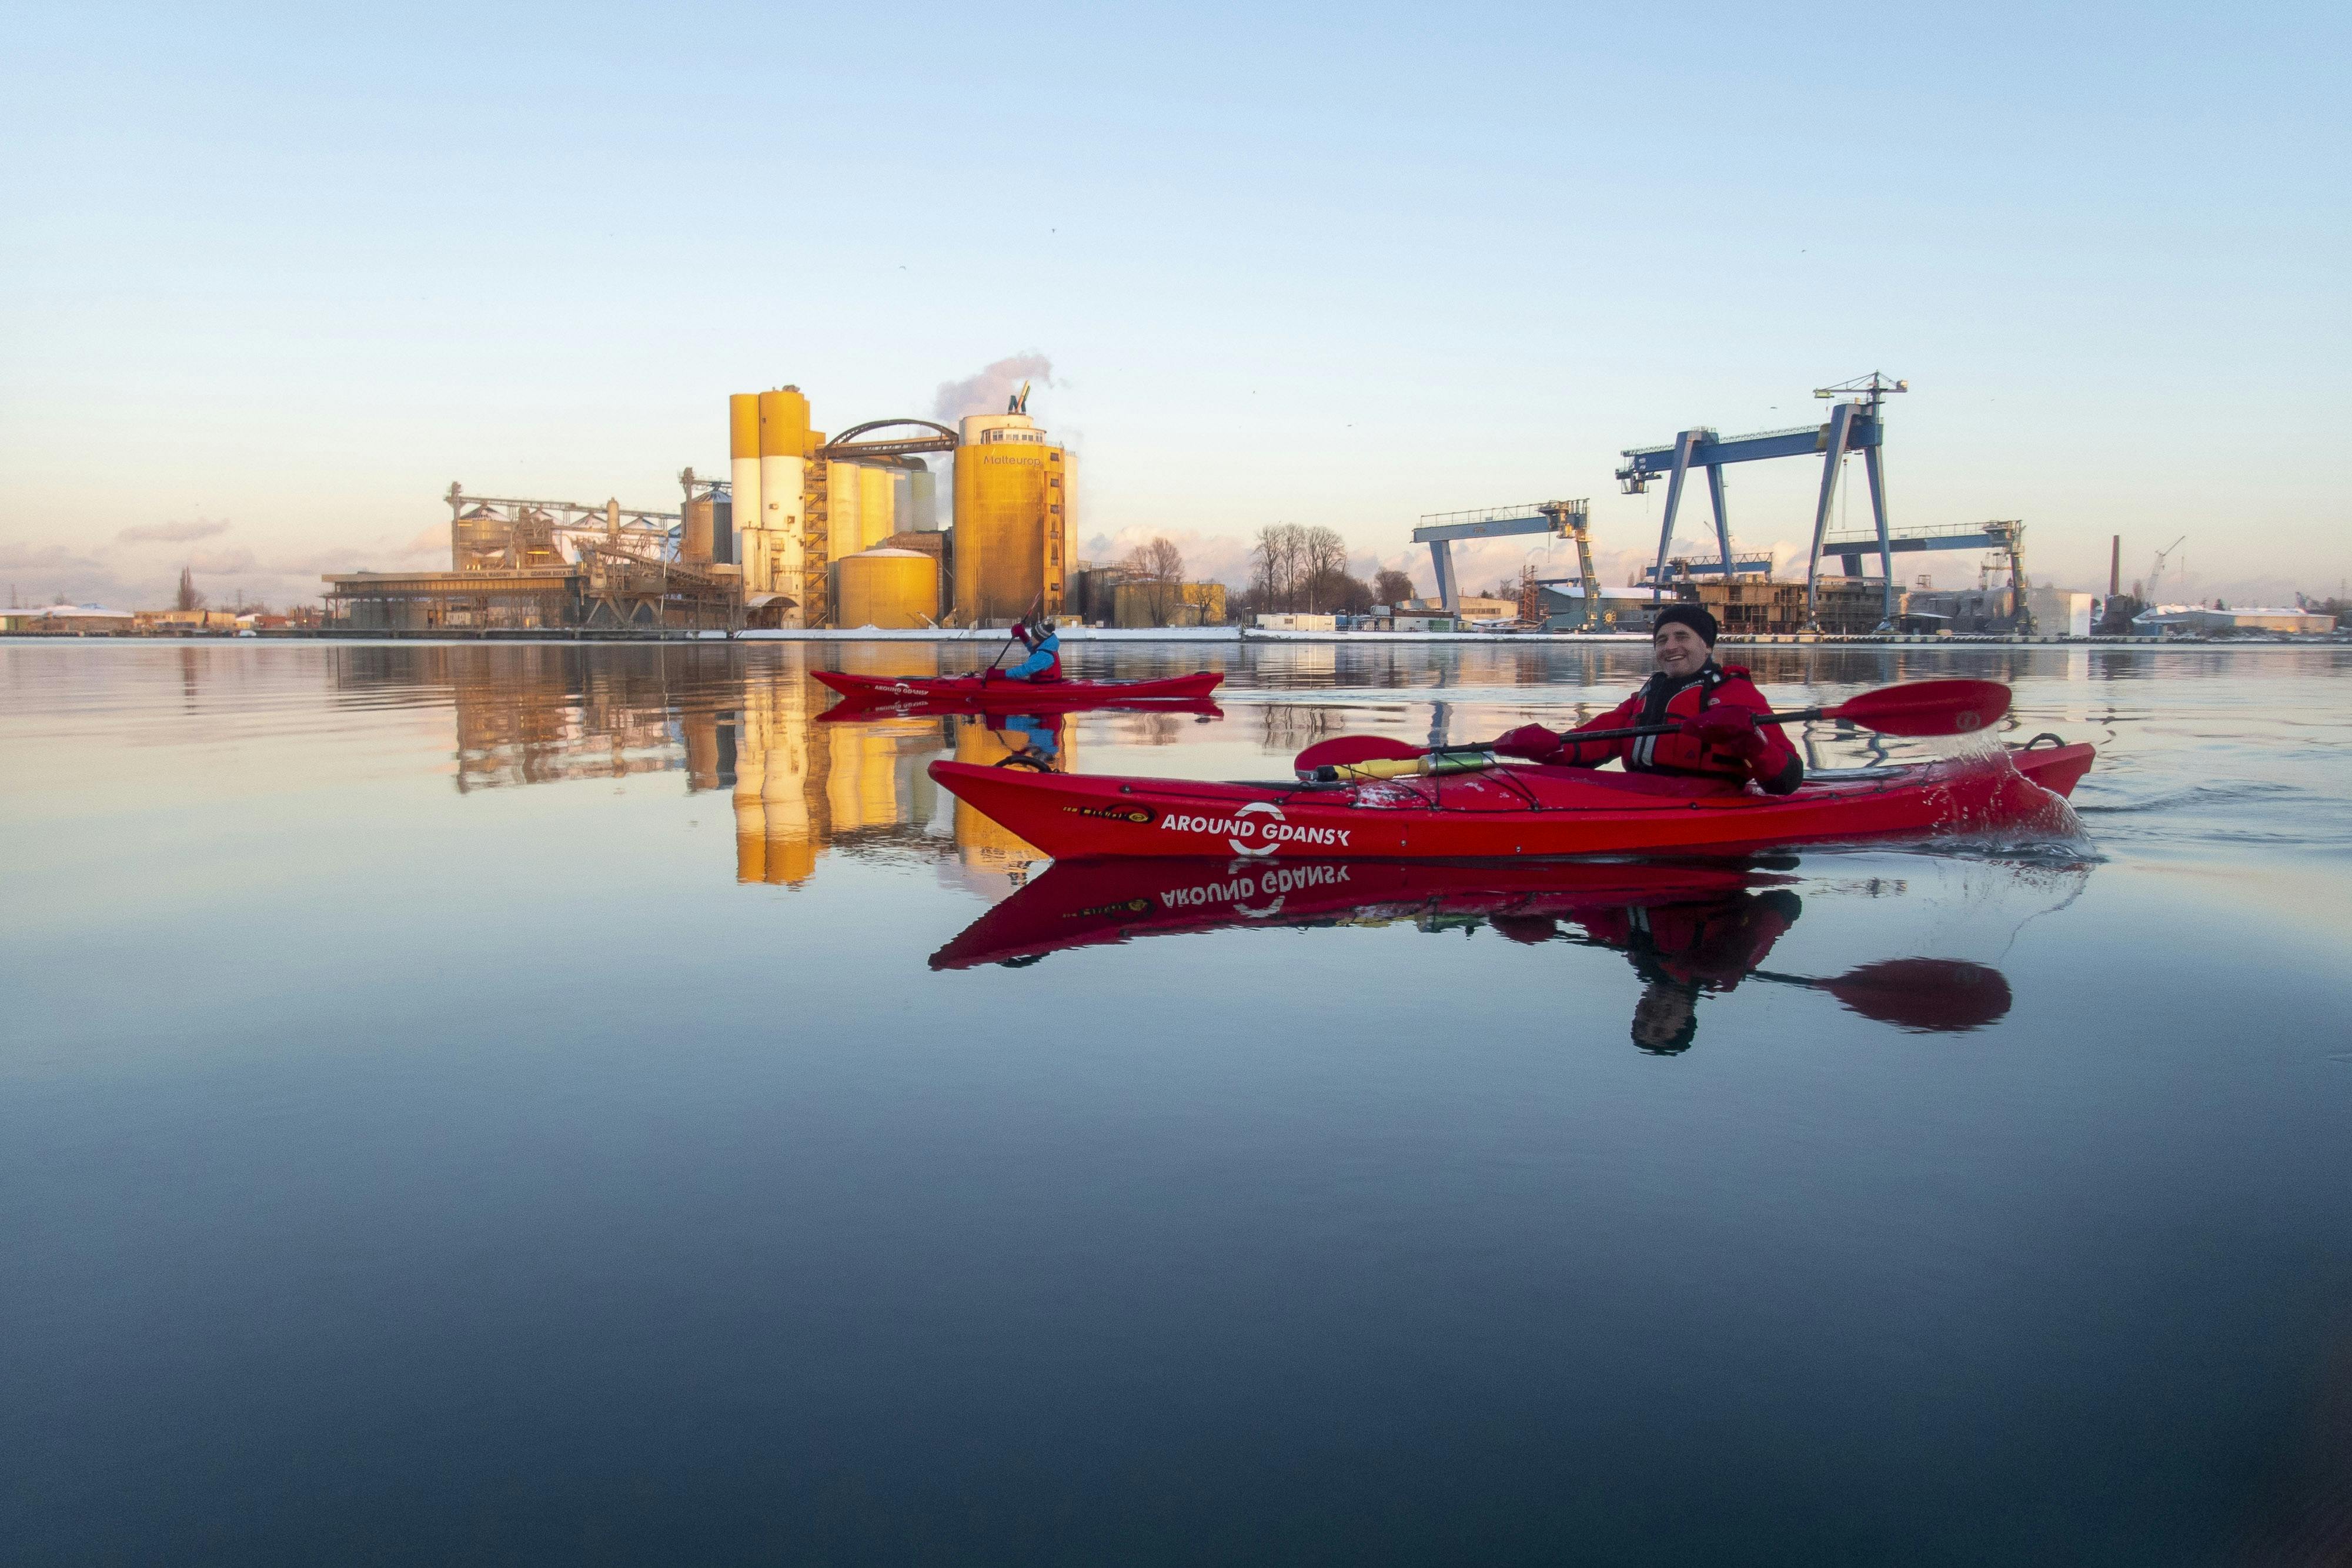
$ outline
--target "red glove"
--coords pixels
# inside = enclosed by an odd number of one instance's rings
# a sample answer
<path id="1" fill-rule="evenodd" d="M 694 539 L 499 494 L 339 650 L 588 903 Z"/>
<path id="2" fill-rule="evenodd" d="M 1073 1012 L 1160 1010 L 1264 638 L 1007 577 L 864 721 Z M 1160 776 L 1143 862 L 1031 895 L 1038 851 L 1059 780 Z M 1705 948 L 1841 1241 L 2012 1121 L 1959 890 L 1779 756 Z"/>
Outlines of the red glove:
<path id="1" fill-rule="evenodd" d="M 1678 733 L 1699 739 L 1707 748 L 1729 754 L 1750 763 L 1763 757 L 1767 742 L 1756 725 L 1756 715 L 1744 708 L 1717 705 L 1703 710 L 1696 718 L 1681 721 Z"/>
<path id="2" fill-rule="evenodd" d="M 1515 729 L 1499 737 L 1491 747 L 1496 754 L 1539 761 L 1557 753 L 1562 743 L 1561 736 L 1541 726 L 1530 724 Z"/>

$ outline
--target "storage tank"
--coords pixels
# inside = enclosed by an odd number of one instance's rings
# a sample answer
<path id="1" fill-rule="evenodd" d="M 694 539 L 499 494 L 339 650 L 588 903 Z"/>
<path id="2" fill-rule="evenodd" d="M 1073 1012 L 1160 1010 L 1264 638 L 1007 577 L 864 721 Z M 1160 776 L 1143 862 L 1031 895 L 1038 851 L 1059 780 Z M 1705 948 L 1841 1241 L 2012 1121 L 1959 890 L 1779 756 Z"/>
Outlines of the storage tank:
<path id="1" fill-rule="evenodd" d="M 955 571 L 952 598 L 965 624 L 1003 623 L 1042 607 L 1044 614 L 1064 614 L 1068 566 L 1067 528 L 1072 485 L 1066 455 L 1023 414 L 972 416 L 962 421 L 954 472 Z"/>
<path id="2" fill-rule="evenodd" d="M 683 508 L 679 559 L 683 563 L 708 564 L 713 561 L 713 536 L 715 502 L 707 496 L 699 498 L 687 500 Z"/>
<path id="3" fill-rule="evenodd" d="M 887 630 L 913 630 L 936 622 L 939 615 L 939 574 L 937 562 L 925 552 L 894 549 L 873 549 L 842 559 L 836 565 L 835 625 L 845 628 L 871 627 Z"/>
<path id="4" fill-rule="evenodd" d="M 894 501 L 897 470 L 877 465 L 861 465 L 859 476 L 859 537 L 856 549 L 863 550 L 879 545 L 896 531 Z"/>
<path id="5" fill-rule="evenodd" d="M 731 500 L 725 549 L 721 553 L 714 528 L 714 560 L 734 563 L 739 558 L 733 547 L 735 531 L 757 528 L 760 511 L 759 400 L 756 392 L 730 396 Z"/>
<path id="6" fill-rule="evenodd" d="M 746 591 L 785 593 L 793 601 L 780 623 L 787 628 L 803 625 L 801 607 L 807 598 L 803 582 L 803 473 L 809 419 L 808 402 L 796 387 L 787 387 L 758 394 L 761 515 L 769 561 L 764 581 L 753 582 L 747 572 Z"/>
<path id="7" fill-rule="evenodd" d="M 912 532 L 937 532 L 937 476 L 927 467 L 918 467 L 906 475 L 903 505 L 898 521 L 898 530 Z"/>

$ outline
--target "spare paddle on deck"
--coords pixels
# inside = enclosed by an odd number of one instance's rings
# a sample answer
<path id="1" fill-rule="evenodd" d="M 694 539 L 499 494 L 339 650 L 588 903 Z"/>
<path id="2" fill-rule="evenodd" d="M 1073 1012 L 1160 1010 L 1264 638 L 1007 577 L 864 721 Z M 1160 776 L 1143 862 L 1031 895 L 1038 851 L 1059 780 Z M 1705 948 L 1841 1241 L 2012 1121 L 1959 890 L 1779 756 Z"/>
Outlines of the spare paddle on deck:
<path id="1" fill-rule="evenodd" d="M 1902 684 L 1864 693 L 1839 704 L 1758 716 L 1759 725 L 1778 725 L 1822 719 L 1848 722 L 1880 733 L 1907 737 L 1956 736 L 1971 733 L 1997 723 L 2009 710 L 2011 691 L 2001 683 L 1973 680 L 1935 680 Z M 1322 768 L 1350 768 L 1363 763 L 1409 761 L 1436 756 L 1489 751 L 1493 741 L 1425 748 L 1381 737 L 1340 737 L 1308 747 L 1296 758 L 1294 767 L 1301 776 L 1311 777 Z M 1577 741 L 1612 740 L 1675 733 L 1681 727 L 1676 723 L 1567 733 Z"/>

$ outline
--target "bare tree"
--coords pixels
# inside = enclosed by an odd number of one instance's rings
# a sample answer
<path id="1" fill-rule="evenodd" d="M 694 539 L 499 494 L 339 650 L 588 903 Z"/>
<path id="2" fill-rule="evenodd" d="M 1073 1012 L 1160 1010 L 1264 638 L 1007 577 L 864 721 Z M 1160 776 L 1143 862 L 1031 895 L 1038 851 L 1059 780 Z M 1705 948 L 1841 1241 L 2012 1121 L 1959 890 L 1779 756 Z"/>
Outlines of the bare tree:
<path id="1" fill-rule="evenodd" d="M 205 596 L 194 586 L 191 568 L 184 566 L 176 592 L 174 608 L 180 611 L 195 611 L 204 609 L 206 602 Z"/>
<path id="2" fill-rule="evenodd" d="M 1313 613 L 1339 609 L 1347 596 L 1342 580 L 1349 579 L 1346 542 L 1335 528 L 1319 526 L 1304 530 L 1298 586 L 1307 601 L 1303 607 Z"/>
<path id="3" fill-rule="evenodd" d="M 1150 624 L 1156 628 L 1171 625 L 1179 604 L 1182 602 L 1183 558 L 1179 548 L 1164 537 L 1157 537 L 1131 551 L 1122 563 L 1129 580 L 1141 587 Z"/>
<path id="4" fill-rule="evenodd" d="M 1276 523 L 1261 528 L 1252 553 L 1255 559 L 1254 593 L 1260 609 L 1275 612 L 1296 610 L 1307 530 L 1297 524 Z"/>

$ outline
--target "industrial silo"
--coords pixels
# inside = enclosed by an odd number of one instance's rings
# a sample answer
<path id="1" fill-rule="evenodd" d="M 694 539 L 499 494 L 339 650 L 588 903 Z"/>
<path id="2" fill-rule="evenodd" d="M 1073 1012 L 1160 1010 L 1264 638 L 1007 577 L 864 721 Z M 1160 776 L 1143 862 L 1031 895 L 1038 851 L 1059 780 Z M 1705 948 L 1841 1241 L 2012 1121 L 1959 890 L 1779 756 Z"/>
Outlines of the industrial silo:
<path id="1" fill-rule="evenodd" d="M 747 558 L 734 549 L 736 532 L 757 528 L 761 511 L 761 484 L 759 445 L 759 401 L 757 393 L 733 394 L 730 397 L 731 499 L 724 549 L 714 522 L 714 560 L 731 563 Z"/>
<path id="2" fill-rule="evenodd" d="M 708 564 L 714 560 L 713 535 L 716 503 L 707 493 L 701 497 L 687 499 L 683 507 L 679 556 L 681 561 L 692 564 Z"/>
<path id="3" fill-rule="evenodd" d="M 845 628 L 872 627 L 883 630 L 912 630 L 936 623 L 939 614 L 939 571 L 937 560 L 925 552 L 894 549 L 873 549 L 845 558 L 836 563 L 835 625 Z"/>
<path id="4" fill-rule="evenodd" d="M 1022 414 L 972 416 L 962 421 L 954 472 L 955 574 L 952 597 L 965 624 L 1002 623 L 1033 612 L 1063 614 L 1069 566 L 1066 523 L 1071 488 L 1066 454 Z"/>
<path id="5" fill-rule="evenodd" d="M 759 395 L 759 428 L 761 518 L 768 559 L 763 580 L 754 581 L 747 570 L 746 591 L 784 593 L 793 601 L 781 622 L 786 628 L 803 625 L 800 607 L 805 598 L 803 582 L 803 476 L 809 414 L 807 400 L 795 387 L 787 387 Z"/>

